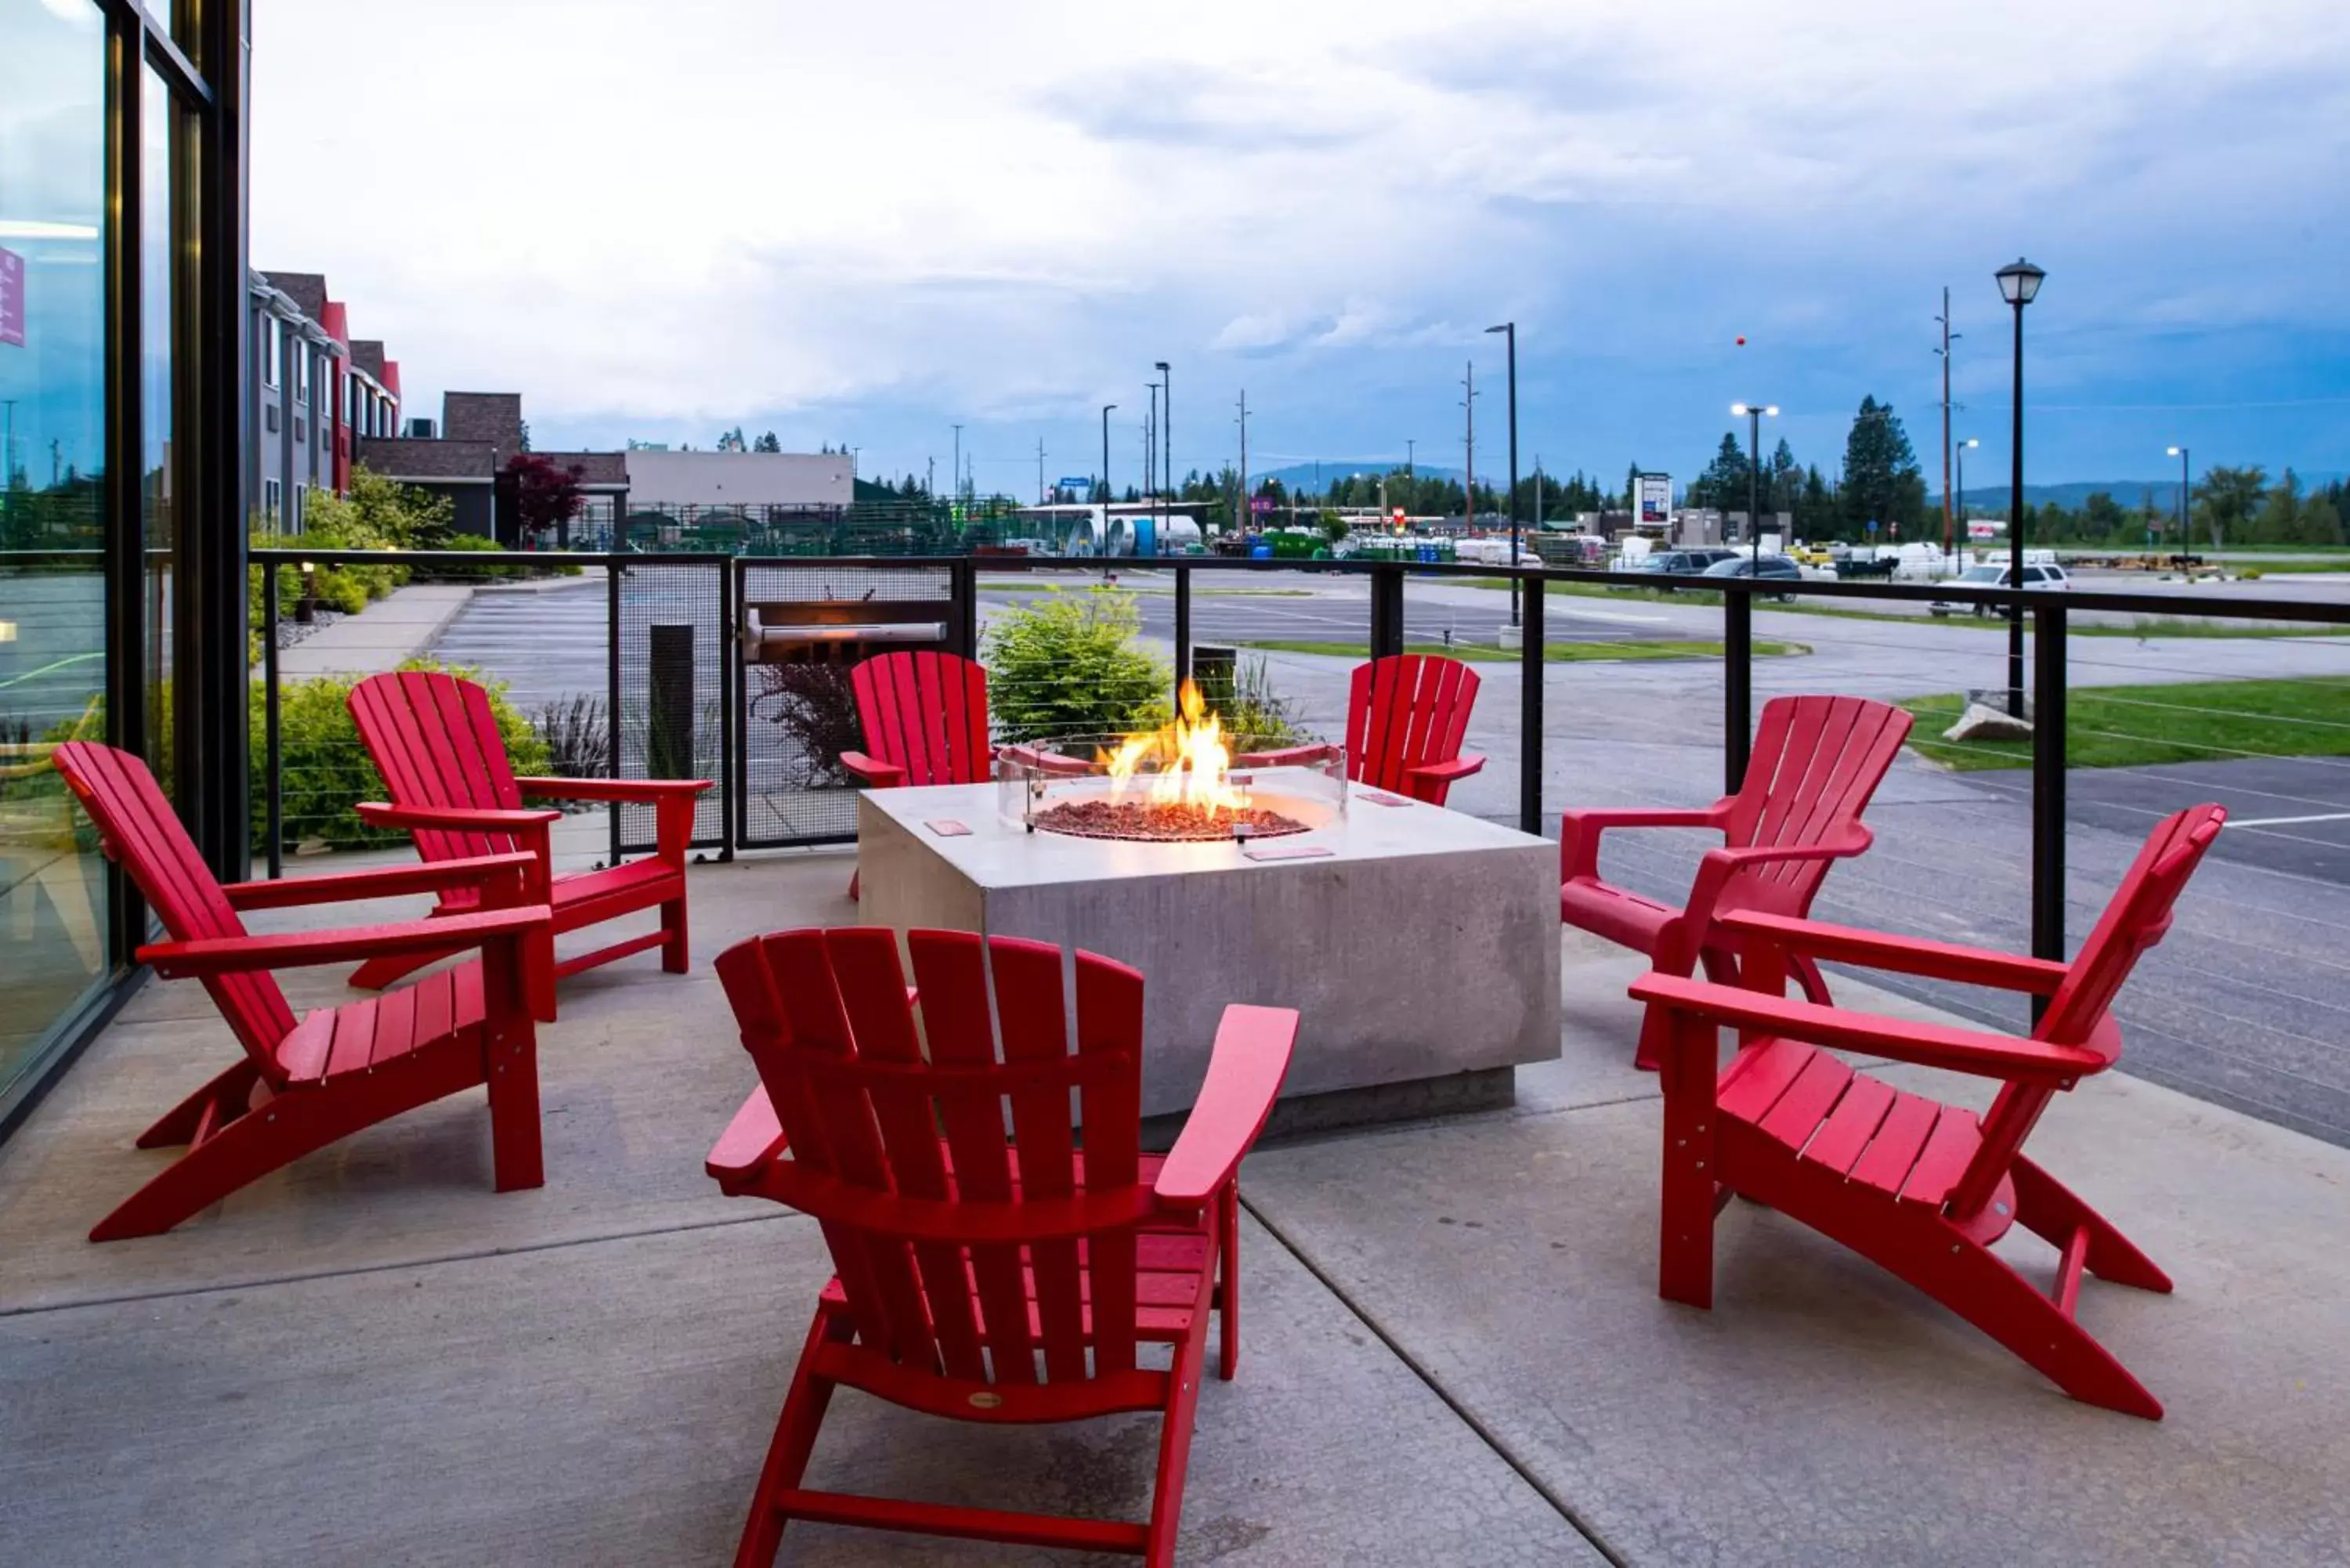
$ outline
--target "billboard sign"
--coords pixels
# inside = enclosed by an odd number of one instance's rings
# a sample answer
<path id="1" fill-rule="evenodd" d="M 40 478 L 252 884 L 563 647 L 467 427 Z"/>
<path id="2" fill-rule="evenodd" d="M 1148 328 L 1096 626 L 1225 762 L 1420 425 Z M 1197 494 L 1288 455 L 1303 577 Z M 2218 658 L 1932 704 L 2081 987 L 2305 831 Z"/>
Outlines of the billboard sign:
<path id="1" fill-rule="evenodd" d="M 1093 479 L 1089 476 L 1063 476 L 1057 482 L 1057 488 L 1067 491 L 1089 491 L 1093 484 Z"/>
<path id="2" fill-rule="evenodd" d="M 1665 525 L 1670 520 L 1672 486 L 1669 475 L 1662 473 L 1642 473 L 1638 478 L 1637 521 L 1642 524 Z"/>
<path id="3" fill-rule="evenodd" d="M 1266 496 L 1253 497 L 1250 505 L 1252 512 L 1257 514 L 1269 514 L 1276 510 L 1276 503 L 1274 498 Z"/>
<path id="4" fill-rule="evenodd" d="M 25 264 L 22 256 L 5 249 L 0 249 L 0 344 L 23 348 L 26 342 Z"/>
<path id="5" fill-rule="evenodd" d="M 2004 535 L 2005 524 L 2002 520 L 1969 519 L 1966 524 L 1968 536 L 1972 539 L 1991 539 Z"/>

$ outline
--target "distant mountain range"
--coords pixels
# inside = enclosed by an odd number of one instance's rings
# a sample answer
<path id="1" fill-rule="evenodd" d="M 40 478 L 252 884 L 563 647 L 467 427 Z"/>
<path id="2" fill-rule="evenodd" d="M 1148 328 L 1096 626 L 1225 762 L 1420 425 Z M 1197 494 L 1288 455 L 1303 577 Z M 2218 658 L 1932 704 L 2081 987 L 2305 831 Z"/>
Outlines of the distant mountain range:
<path id="1" fill-rule="evenodd" d="M 1335 459 L 1289 464 L 1279 468 L 1257 471 L 1251 475 L 1252 485 L 1276 479 L 1286 488 L 1306 487 L 1311 492 L 1333 480 L 1357 473 L 1376 477 L 1405 466 L 1399 462 L 1387 459 L 1372 460 Z M 1464 472 L 1461 467 L 1419 462 L 1412 464 L 1412 471 L 1417 477 L 1461 480 Z M 1499 474 L 1506 477 L 1506 457 Z M 1488 472 L 1485 476 L 1489 483 L 1497 475 Z"/>

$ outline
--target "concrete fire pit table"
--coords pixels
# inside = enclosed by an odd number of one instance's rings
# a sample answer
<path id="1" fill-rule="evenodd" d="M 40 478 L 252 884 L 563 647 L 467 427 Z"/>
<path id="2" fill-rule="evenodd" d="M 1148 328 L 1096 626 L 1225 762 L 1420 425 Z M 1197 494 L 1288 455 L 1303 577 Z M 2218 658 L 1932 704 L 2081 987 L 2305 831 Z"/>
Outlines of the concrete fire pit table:
<path id="1" fill-rule="evenodd" d="M 1173 1116 L 1194 1103 L 1222 1009 L 1232 1002 L 1296 1007 L 1303 1023 L 1275 1126 L 1296 1129 L 1411 1116 L 1509 1103 L 1515 1065 L 1560 1054 L 1556 845 L 1440 807 L 1357 791 L 1347 812 L 1307 832 L 1259 841 L 1255 849 L 1285 857 L 1252 860 L 1235 842 L 1156 843 L 1093 839 L 1035 831 L 1000 815 L 996 784 L 871 790 L 859 795 L 860 919 L 868 925 L 966 929 L 1090 950 L 1134 966 L 1147 978 L 1143 1100 L 1145 1116 Z M 1282 769 L 1256 774 L 1264 791 L 1278 794 Z"/>

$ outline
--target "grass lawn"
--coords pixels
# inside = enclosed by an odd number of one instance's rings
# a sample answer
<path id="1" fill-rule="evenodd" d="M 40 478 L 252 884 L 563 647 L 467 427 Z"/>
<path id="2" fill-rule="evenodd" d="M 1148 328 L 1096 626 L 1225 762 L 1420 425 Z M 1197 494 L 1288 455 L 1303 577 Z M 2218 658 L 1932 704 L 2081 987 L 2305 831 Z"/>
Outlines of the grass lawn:
<path id="1" fill-rule="evenodd" d="M 2232 758 L 2239 755 L 2294 756 L 2350 756 L 2350 677 L 2074 689 L 2067 698 L 2067 763 L 2072 767 L 2119 767 Z M 1960 771 L 2030 766 L 2033 744 L 2023 741 L 1947 742 L 1940 734 L 1960 718 L 1964 699 L 1956 693 L 1911 700 L 1900 704 L 1918 719 L 1909 743 L 1929 760 Z"/>
<path id="2" fill-rule="evenodd" d="M 1724 650 L 1721 641 L 1649 639 L 1642 640 L 1549 643 L 1544 651 L 1547 662 L 1571 662 L 1721 658 Z M 1359 659 L 1367 657 L 1367 641 L 1265 639 L 1243 642 L 1240 646 L 1255 650 Z M 1477 645 L 1458 645 L 1449 648 L 1423 641 L 1412 643 L 1407 651 L 1438 652 L 1471 662 L 1520 662 L 1520 655 L 1515 651 Z M 1757 656 L 1777 657 L 1807 654 L 1812 649 L 1801 643 L 1756 639 L 1752 649 Z"/>

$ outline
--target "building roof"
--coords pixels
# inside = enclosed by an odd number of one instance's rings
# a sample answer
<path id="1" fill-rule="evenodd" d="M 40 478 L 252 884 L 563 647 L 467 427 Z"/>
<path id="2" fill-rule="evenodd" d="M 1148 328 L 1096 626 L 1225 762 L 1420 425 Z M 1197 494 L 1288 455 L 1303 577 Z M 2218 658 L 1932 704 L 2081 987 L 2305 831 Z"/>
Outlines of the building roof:
<path id="1" fill-rule="evenodd" d="M 632 496 L 649 504 L 847 506 L 853 500 L 850 454 L 816 454 L 638 451 L 624 452 Z"/>
<path id="2" fill-rule="evenodd" d="M 608 486 L 624 489 L 630 483 L 625 453 L 619 452 L 547 452 L 536 453 L 564 469 L 578 468 L 578 483 L 587 486 Z"/>
<path id="3" fill-rule="evenodd" d="M 291 298 L 303 314 L 314 322 L 320 322 L 325 311 L 328 298 L 327 284 L 323 274 L 268 272 L 265 275 L 272 285 Z"/>
<path id="4" fill-rule="evenodd" d="M 380 384 L 385 384 L 385 369 L 386 358 L 383 341 L 380 340 L 355 340 L 349 344 L 353 362 L 356 368 L 376 380 Z"/>
<path id="5" fill-rule="evenodd" d="M 362 437 L 358 443 L 356 462 L 386 478 L 420 482 L 462 480 L 487 482 L 494 477 L 498 462 L 497 450 L 487 441 Z"/>
<path id="6" fill-rule="evenodd" d="M 491 393 L 448 391 L 443 396 L 442 437 L 451 441 L 485 441 L 504 455 L 522 450 L 521 395 L 517 393 Z"/>

